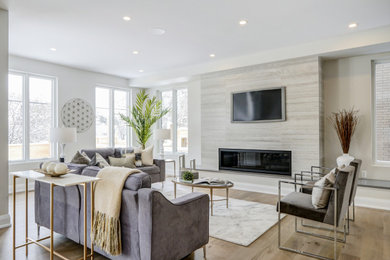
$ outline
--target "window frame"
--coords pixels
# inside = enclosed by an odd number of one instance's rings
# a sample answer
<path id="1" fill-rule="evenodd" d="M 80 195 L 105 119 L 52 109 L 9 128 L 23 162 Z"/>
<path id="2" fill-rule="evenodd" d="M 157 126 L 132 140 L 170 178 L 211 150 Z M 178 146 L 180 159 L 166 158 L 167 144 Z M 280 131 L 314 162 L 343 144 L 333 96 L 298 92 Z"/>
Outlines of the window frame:
<path id="1" fill-rule="evenodd" d="M 127 92 L 126 105 L 126 115 L 131 117 L 129 109 L 132 104 L 132 88 L 127 88 L 115 87 L 107 85 L 101 84 L 97 84 L 94 89 L 95 91 L 95 123 L 96 121 L 96 114 L 97 110 L 96 101 L 96 89 L 98 88 L 105 89 L 109 91 L 109 118 L 108 131 L 109 143 L 109 147 L 115 147 L 115 126 L 114 121 L 115 115 L 114 92 L 117 91 Z M 127 126 L 126 129 L 127 140 L 126 143 L 126 147 L 122 147 L 120 148 L 132 147 L 133 132 L 131 131 L 131 127 Z M 97 137 L 96 132 L 96 122 L 95 125 L 95 147 L 97 147 L 96 138 Z"/>
<path id="2" fill-rule="evenodd" d="M 177 132 L 178 128 L 177 115 L 177 94 L 178 90 L 186 89 L 188 94 L 189 88 L 185 86 L 180 86 L 182 87 L 172 88 L 166 88 L 158 90 L 157 93 L 158 98 L 162 101 L 162 92 L 171 91 L 172 93 L 172 134 L 172 151 L 166 152 L 165 150 L 163 154 L 167 155 L 188 154 L 189 145 L 187 147 L 187 151 L 185 152 L 178 151 Z M 160 119 L 158 123 L 158 128 L 162 128 L 162 119 Z M 161 142 L 158 142 L 157 145 L 160 151 L 161 147 Z M 187 107 L 188 105 L 188 98 L 187 100 Z M 188 139 L 188 144 L 189 144 L 189 140 Z M 187 116 L 188 118 L 188 114 L 187 112 Z"/>
<path id="3" fill-rule="evenodd" d="M 29 78 L 32 77 L 37 78 L 41 78 L 46 80 L 50 80 L 52 83 L 51 105 L 52 109 L 51 114 L 51 127 L 53 128 L 58 126 L 58 94 L 57 96 L 58 88 L 58 77 L 46 75 L 16 70 L 8 70 L 8 76 L 11 75 L 22 76 L 23 80 L 22 93 L 22 105 L 23 129 L 23 137 L 22 150 L 23 160 L 11 160 L 8 158 L 9 165 L 20 164 L 35 162 L 39 162 L 45 160 L 55 160 L 58 156 L 58 147 L 53 143 L 49 139 L 51 157 L 47 158 L 30 159 L 30 116 L 29 83 Z M 9 95 L 7 99 L 9 103 Z M 7 92 L 9 88 L 9 84 L 7 90 Z"/>
<path id="4" fill-rule="evenodd" d="M 375 166 L 390 167 L 390 160 L 388 161 L 382 161 L 377 159 L 377 142 L 376 121 L 376 100 L 377 102 L 376 95 L 376 64 L 390 63 L 390 58 L 384 58 L 386 59 L 372 60 L 371 63 L 371 90 L 372 90 L 371 94 L 372 106 L 371 104 L 372 110 L 372 120 L 371 124 L 372 134 L 372 157 L 373 165 Z"/>

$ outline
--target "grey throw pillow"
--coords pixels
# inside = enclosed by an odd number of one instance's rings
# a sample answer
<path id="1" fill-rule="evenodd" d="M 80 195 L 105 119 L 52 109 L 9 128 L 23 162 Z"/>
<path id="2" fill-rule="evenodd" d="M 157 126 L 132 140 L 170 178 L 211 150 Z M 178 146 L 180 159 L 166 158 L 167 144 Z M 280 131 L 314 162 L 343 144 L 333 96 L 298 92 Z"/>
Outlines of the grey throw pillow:
<path id="1" fill-rule="evenodd" d="M 89 166 L 96 166 L 102 168 L 111 166 L 109 164 L 104 158 L 101 154 L 97 153 L 95 153 L 95 154 L 91 160 L 91 163 L 90 161 Z"/>
<path id="2" fill-rule="evenodd" d="M 71 161 L 71 163 L 80 164 L 86 164 L 88 165 L 91 161 L 91 159 L 87 156 L 85 152 L 81 153 L 79 152 L 81 151 L 77 151 L 77 153 L 76 153 Z"/>
<path id="3" fill-rule="evenodd" d="M 135 153 L 135 166 L 140 167 L 142 166 L 142 153 Z"/>
<path id="4" fill-rule="evenodd" d="M 97 153 L 95 155 L 96 161 L 98 165 L 100 168 L 109 167 L 110 165 L 101 154 Z"/>

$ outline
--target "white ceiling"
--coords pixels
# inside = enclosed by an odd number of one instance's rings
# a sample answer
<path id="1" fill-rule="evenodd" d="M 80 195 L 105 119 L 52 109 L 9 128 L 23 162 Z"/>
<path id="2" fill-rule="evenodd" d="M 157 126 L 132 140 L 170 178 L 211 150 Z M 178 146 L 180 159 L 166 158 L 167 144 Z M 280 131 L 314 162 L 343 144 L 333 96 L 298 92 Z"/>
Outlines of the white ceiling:
<path id="1" fill-rule="evenodd" d="M 272 0 L 117 0 L 113 1 L 101 0 L 68 0 L 64 1 L 42 0 L 9 0 L 10 34 L 10 53 L 17 55 L 104 73 L 130 78 L 144 77 L 197 64 L 202 64 L 219 60 L 296 45 L 302 44 L 388 25 L 390 24 L 390 0 Z M 164 28 L 167 33 L 162 36 L 151 35 L 151 29 L 156 27 Z M 354 29 L 347 28 L 350 22 L 356 22 L 360 25 Z M 248 20 L 247 26 L 239 26 L 238 21 L 242 19 Z M 127 22 L 123 21 L 122 16 L 131 16 L 131 21 Z M 141 54 L 135 55 L 131 53 L 137 49 Z M 216 57 L 211 59 L 209 53 L 215 53 Z M 49 51 L 52 47 L 56 48 L 57 52 Z M 137 72 L 142 69 L 144 73 Z"/>

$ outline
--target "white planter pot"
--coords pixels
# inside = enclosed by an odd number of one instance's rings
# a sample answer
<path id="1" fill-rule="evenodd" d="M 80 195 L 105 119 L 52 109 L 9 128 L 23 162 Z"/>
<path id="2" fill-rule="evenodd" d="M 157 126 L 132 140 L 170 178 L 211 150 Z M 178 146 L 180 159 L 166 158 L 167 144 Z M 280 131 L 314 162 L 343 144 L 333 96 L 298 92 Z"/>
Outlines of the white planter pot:
<path id="1" fill-rule="evenodd" d="M 343 166 L 341 165 L 349 166 L 350 162 L 352 162 L 354 159 L 354 157 L 353 157 L 348 154 L 344 154 L 340 156 L 337 159 L 337 163 L 338 167 Z"/>

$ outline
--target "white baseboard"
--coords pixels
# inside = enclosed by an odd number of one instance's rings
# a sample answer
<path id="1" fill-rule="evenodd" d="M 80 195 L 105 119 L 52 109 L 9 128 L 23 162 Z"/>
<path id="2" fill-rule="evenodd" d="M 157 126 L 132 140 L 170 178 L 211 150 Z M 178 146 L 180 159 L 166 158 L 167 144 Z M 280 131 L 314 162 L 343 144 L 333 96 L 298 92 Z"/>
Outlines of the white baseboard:
<path id="1" fill-rule="evenodd" d="M 0 229 L 3 228 L 9 227 L 11 226 L 11 222 L 10 215 L 8 214 L 3 214 L 5 215 L 0 215 Z"/>
<path id="2" fill-rule="evenodd" d="M 382 199 L 363 197 L 358 197 L 358 195 L 355 199 L 355 205 L 358 206 L 362 207 L 379 209 L 386 210 L 390 210 L 390 200 L 386 199 Z"/>

